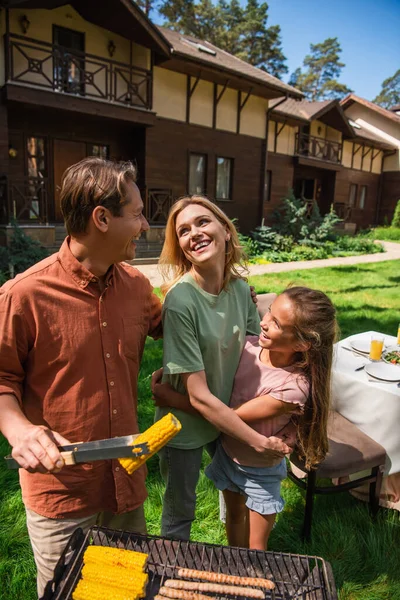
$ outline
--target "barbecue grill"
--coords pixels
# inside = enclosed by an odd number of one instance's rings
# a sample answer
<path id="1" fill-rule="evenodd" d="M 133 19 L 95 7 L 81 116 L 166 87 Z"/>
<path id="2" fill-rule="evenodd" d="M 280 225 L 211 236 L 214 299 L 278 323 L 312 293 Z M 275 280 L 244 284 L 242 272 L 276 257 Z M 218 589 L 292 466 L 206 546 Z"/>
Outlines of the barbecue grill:
<path id="1" fill-rule="evenodd" d="M 85 549 L 90 544 L 115 547 L 143 552 L 149 554 L 147 571 L 150 576 L 145 600 L 152 600 L 167 578 L 178 578 L 177 571 L 183 567 L 249 577 L 258 577 L 270 579 L 275 582 L 275 590 L 265 590 L 265 600 L 337 600 L 337 594 L 330 565 L 319 557 L 253 550 L 193 542 L 176 541 L 150 536 L 144 536 L 128 532 L 93 526 L 86 535 L 79 528 L 72 536 L 55 569 L 54 579 L 48 584 L 42 600 L 72 600 L 72 593 L 80 577 Z M 213 598 L 220 600 L 239 600 L 234 596 L 219 596 L 214 594 Z"/>

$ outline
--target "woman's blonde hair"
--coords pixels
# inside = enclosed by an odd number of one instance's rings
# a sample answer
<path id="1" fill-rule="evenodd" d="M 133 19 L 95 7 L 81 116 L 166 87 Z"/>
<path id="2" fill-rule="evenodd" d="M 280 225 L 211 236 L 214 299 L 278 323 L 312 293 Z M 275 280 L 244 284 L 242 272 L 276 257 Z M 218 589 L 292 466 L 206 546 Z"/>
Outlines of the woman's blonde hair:
<path id="1" fill-rule="evenodd" d="M 304 461 L 307 469 L 314 468 L 324 459 L 328 451 L 328 444 L 327 425 L 330 407 L 331 387 L 331 373 L 333 354 L 333 345 L 337 338 L 338 330 L 335 309 L 331 301 L 323 292 L 299 286 L 286 289 L 283 293 L 291 301 L 295 315 L 294 324 L 295 334 L 297 341 L 309 347 L 302 353 L 295 365 L 302 369 L 310 385 L 310 389 L 304 412 L 298 422 L 298 438 L 297 447 L 300 455 Z"/>
<path id="2" fill-rule="evenodd" d="M 164 296 L 172 286 L 186 273 L 190 271 L 192 265 L 185 255 L 180 247 L 178 237 L 176 231 L 176 220 L 181 211 L 193 204 L 202 206 L 211 212 L 222 225 L 227 228 L 230 234 L 230 238 L 226 243 L 225 264 L 223 286 L 225 289 L 231 279 L 241 278 L 245 279 L 243 274 L 247 272 L 244 262 L 244 258 L 237 232 L 234 225 L 224 212 L 206 197 L 199 195 L 194 195 L 190 196 L 185 196 L 177 200 L 172 206 L 167 221 L 165 233 L 165 239 L 159 262 L 159 267 L 164 279 L 164 283 L 161 287 Z"/>

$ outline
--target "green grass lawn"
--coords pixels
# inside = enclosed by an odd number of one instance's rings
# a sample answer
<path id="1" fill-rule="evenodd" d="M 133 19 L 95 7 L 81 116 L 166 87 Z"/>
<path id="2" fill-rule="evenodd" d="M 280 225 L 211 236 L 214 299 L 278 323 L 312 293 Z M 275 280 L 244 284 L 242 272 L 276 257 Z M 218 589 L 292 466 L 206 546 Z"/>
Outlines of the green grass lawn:
<path id="1" fill-rule="evenodd" d="M 348 493 L 316 498 L 313 522 L 313 540 L 305 544 L 299 539 L 304 507 L 302 493 L 287 480 L 283 487 L 286 507 L 271 535 L 270 550 L 317 555 L 329 561 L 332 565 L 340 600 L 400 600 L 400 515 L 394 511 L 381 510 L 375 523 L 370 518 L 367 505 L 357 501 Z M 259 293 L 270 291 L 280 292 L 290 283 L 319 288 L 330 296 L 337 308 L 342 338 L 359 331 L 376 330 L 395 336 L 400 318 L 399 303 L 400 261 L 389 261 L 380 263 L 297 271 L 253 277 L 251 281 Z M 8 471 L 0 464 L 0 587 L 0 600 L 33 600 L 35 596 L 35 571 L 25 526 L 24 512 L 19 490 L 17 473 Z M 198 510 L 192 533 L 193 540 L 217 543 L 226 543 L 225 531 L 218 519 L 218 493 L 203 475 L 198 485 Z M 162 362 L 162 342 L 147 341 L 139 382 L 139 418 L 141 430 L 149 426 L 153 418 L 153 407 L 149 390 L 151 373 Z M 149 495 L 146 505 L 149 534 L 160 534 L 160 516 L 163 490 L 158 470 L 157 457 L 149 460 L 149 474 L 147 482 Z M 8 451 L 7 444 L 1 439 L 0 452 L 4 456 Z"/>

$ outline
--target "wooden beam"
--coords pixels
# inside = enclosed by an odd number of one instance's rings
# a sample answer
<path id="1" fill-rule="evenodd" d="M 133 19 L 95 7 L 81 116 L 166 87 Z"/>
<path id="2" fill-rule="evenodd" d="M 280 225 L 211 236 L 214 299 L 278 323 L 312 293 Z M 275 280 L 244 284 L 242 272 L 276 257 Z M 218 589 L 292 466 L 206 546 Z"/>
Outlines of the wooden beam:
<path id="1" fill-rule="evenodd" d="M 241 98 L 242 93 L 240 90 L 238 93 L 237 116 L 237 124 L 236 131 L 238 135 L 240 132 L 240 125 L 241 113 L 247 102 L 252 92 L 253 87 L 252 89 L 251 87 L 242 103 Z"/>
<path id="2" fill-rule="evenodd" d="M 283 130 L 286 124 L 286 121 L 283 122 L 280 128 L 278 128 L 278 123 L 279 122 L 275 121 L 275 125 L 274 142 L 274 153 L 278 152 L 277 151 L 277 144 L 278 138 L 280 134 Z"/>
<path id="3" fill-rule="evenodd" d="M 367 147 L 363 146 L 361 162 L 361 170 L 363 170 L 363 168 L 364 158 L 370 153 L 372 149 L 371 147 Z M 364 150 L 367 148 L 367 151 Z"/>
<path id="4" fill-rule="evenodd" d="M 191 77 L 189 74 L 187 77 L 187 85 L 186 106 L 186 122 L 189 123 L 190 121 L 190 104 L 191 98 L 198 84 L 200 79 L 200 75 L 196 78 L 193 85 L 192 85 L 191 81 Z"/>
<path id="5" fill-rule="evenodd" d="M 376 153 L 373 152 L 373 148 L 372 150 L 371 161 L 370 168 L 370 172 L 372 172 L 373 164 L 374 159 L 380 154 L 381 150 L 379 149 L 377 149 Z"/>
<path id="6" fill-rule="evenodd" d="M 353 141 L 352 151 L 351 168 L 353 169 L 354 160 L 354 156 L 360 151 L 363 146 L 363 145 L 360 144 L 356 151 L 355 148 L 356 143 L 354 142 Z"/>
<path id="7" fill-rule="evenodd" d="M 213 129 L 217 128 L 216 127 L 217 113 L 217 107 L 230 81 L 228 78 L 225 83 L 222 90 L 221 91 L 219 95 L 218 92 L 218 84 L 214 82 L 214 89 L 213 108 Z"/>

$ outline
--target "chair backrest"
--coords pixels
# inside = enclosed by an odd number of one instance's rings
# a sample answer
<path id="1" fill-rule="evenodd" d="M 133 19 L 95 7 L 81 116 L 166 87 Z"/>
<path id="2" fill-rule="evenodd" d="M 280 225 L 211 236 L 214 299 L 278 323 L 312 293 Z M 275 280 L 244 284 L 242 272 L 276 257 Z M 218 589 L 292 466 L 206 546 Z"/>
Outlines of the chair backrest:
<path id="1" fill-rule="evenodd" d="M 261 294 L 257 295 L 257 307 L 261 320 L 265 314 L 272 303 L 277 296 L 277 294 L 273 293 L 263 293 L 265 294 Z"/>

